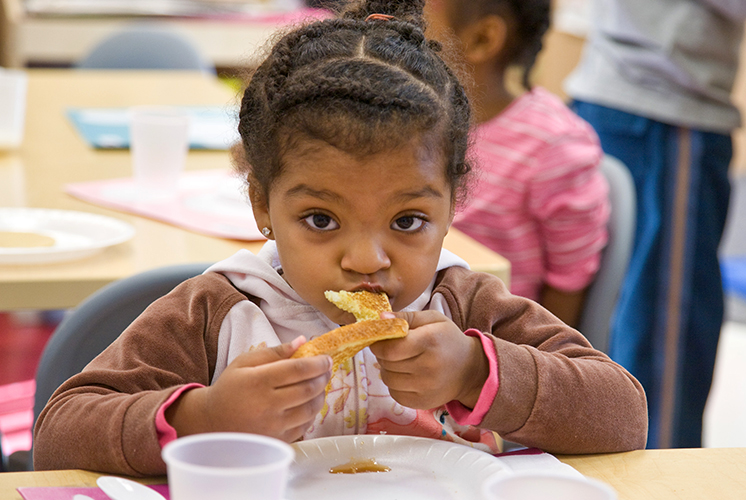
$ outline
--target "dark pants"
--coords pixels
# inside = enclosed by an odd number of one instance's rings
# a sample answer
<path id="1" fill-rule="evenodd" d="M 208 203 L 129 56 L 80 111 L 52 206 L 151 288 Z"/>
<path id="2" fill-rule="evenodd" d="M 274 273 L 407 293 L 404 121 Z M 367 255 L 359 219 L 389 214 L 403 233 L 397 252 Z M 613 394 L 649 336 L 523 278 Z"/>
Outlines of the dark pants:
<path id="1" fill-rule="evenodd" d="M 717 253 L 725 223 L 730 193 L 728 169 L 732 156 L 732 141 L 729 135 L 705 132 L 673 126 L 613 109 L 584 102 L 574 102 L 574 110 L 597 130 L 604 152 L 622 160 L 631 171 L 637 191 L 637 222 L 633 252 L 611 327 L 610 356 L 630 371 L 643 385 L 647 393 L 650 419 L 648 448 L 701 447 L 703 413 L 711 384 L 724 307 L 722 285 Z"/>

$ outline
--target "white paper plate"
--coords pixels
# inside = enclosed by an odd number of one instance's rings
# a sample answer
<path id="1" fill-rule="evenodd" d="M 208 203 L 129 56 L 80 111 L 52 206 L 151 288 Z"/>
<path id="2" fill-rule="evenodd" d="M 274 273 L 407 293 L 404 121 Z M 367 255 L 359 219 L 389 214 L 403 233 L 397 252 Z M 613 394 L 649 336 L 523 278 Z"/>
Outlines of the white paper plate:
<path id="1" fill-rule="evenodd" d="M 104 248 L 129 240 L 135 233 L 134 227 L 120 220 L 91 213 L 61 210 L 29 208 L 0 208 L 0 231 L 31 232 L 47 236 L 56 240 L 52 246 L 42 247 L 0 247 L 0 264 L 50 263 L 81 258 L 94 254 Z"/>
<path id="2" fill-rule="evenodd" d="M 499 458 L 463 445 L 431 439 L 405 436 L 379 435 L 357 435 L 314 439 L 293 444 L 297 455 L 290 469 L 290 478 L 286 495 L 287 500 L 316 499 L 332 500 L 336 499 L 355 500 L 381 499 L 388 500 L 418 500 L 463 499 L 474 500 L 480 498 L 483 481 L 495 475 L 507 473 L 511 470 Z M 329 468 L 350 462 L 353 459 L 372 459 L 382 465 L 390 467 L 391 471 L 378 473 L 330 474 Z"/>

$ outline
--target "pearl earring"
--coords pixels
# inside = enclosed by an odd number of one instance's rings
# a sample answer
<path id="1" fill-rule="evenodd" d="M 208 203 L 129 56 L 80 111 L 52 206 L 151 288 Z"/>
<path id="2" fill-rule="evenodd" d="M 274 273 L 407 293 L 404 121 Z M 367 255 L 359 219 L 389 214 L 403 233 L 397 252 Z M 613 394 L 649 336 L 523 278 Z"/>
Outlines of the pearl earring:
<path id="1" fill-rule="evenodd" d="M 263 235 L 267 238 L 271 235 L 272 231 L 271 229 L 267 227 L 263 227 L 261 231 Z"/>

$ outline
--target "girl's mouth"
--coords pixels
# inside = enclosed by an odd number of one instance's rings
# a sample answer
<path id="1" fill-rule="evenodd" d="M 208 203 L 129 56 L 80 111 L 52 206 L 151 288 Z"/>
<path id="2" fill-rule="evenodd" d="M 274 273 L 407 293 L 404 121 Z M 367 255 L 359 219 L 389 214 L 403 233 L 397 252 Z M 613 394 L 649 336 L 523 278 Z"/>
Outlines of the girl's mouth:
<path id="1" fill-rule="evenodd" d="M 368 282 L 364 282 L 352 290 L 353 292 L 362 291 L 366 291 L 374 293 L 380 293 L 385 291 L 382 285 L 377 284 Z"/>

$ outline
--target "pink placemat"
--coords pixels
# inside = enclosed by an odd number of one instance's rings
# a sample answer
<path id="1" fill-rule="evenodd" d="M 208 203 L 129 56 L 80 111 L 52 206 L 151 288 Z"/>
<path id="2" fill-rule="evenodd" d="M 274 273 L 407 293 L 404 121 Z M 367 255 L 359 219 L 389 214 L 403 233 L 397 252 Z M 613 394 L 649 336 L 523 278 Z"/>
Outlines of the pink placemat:
<path id="1" fill-rule="evenodd" d="M 183 174 L 179 184 L 177 196 L 166 198 L 160 196 L 144 194 L 131 178 L 123 178 L 67 184 L 64 189 L 68 194 L 97 205 L 139 215 L 168 223 L 193 231 L 207 235 L 239 240 L 257 241 L 266 239 L 257 228 L 250 205 L 242 190 L 243 183 L 229 171 L 218 169 L 214 170 L 188 171 Z"/>
<path id="2" fill-rule="evenodd" d="M 75 495 L 84 495 L 94 500 L 112 500 L 97 487 L 20 487 L 16 489 L 25 500 L 74 500 Z M 161 494 L 168 500 L 170 497 L 167 484 L 157 484 L 148 486 Z"/>

